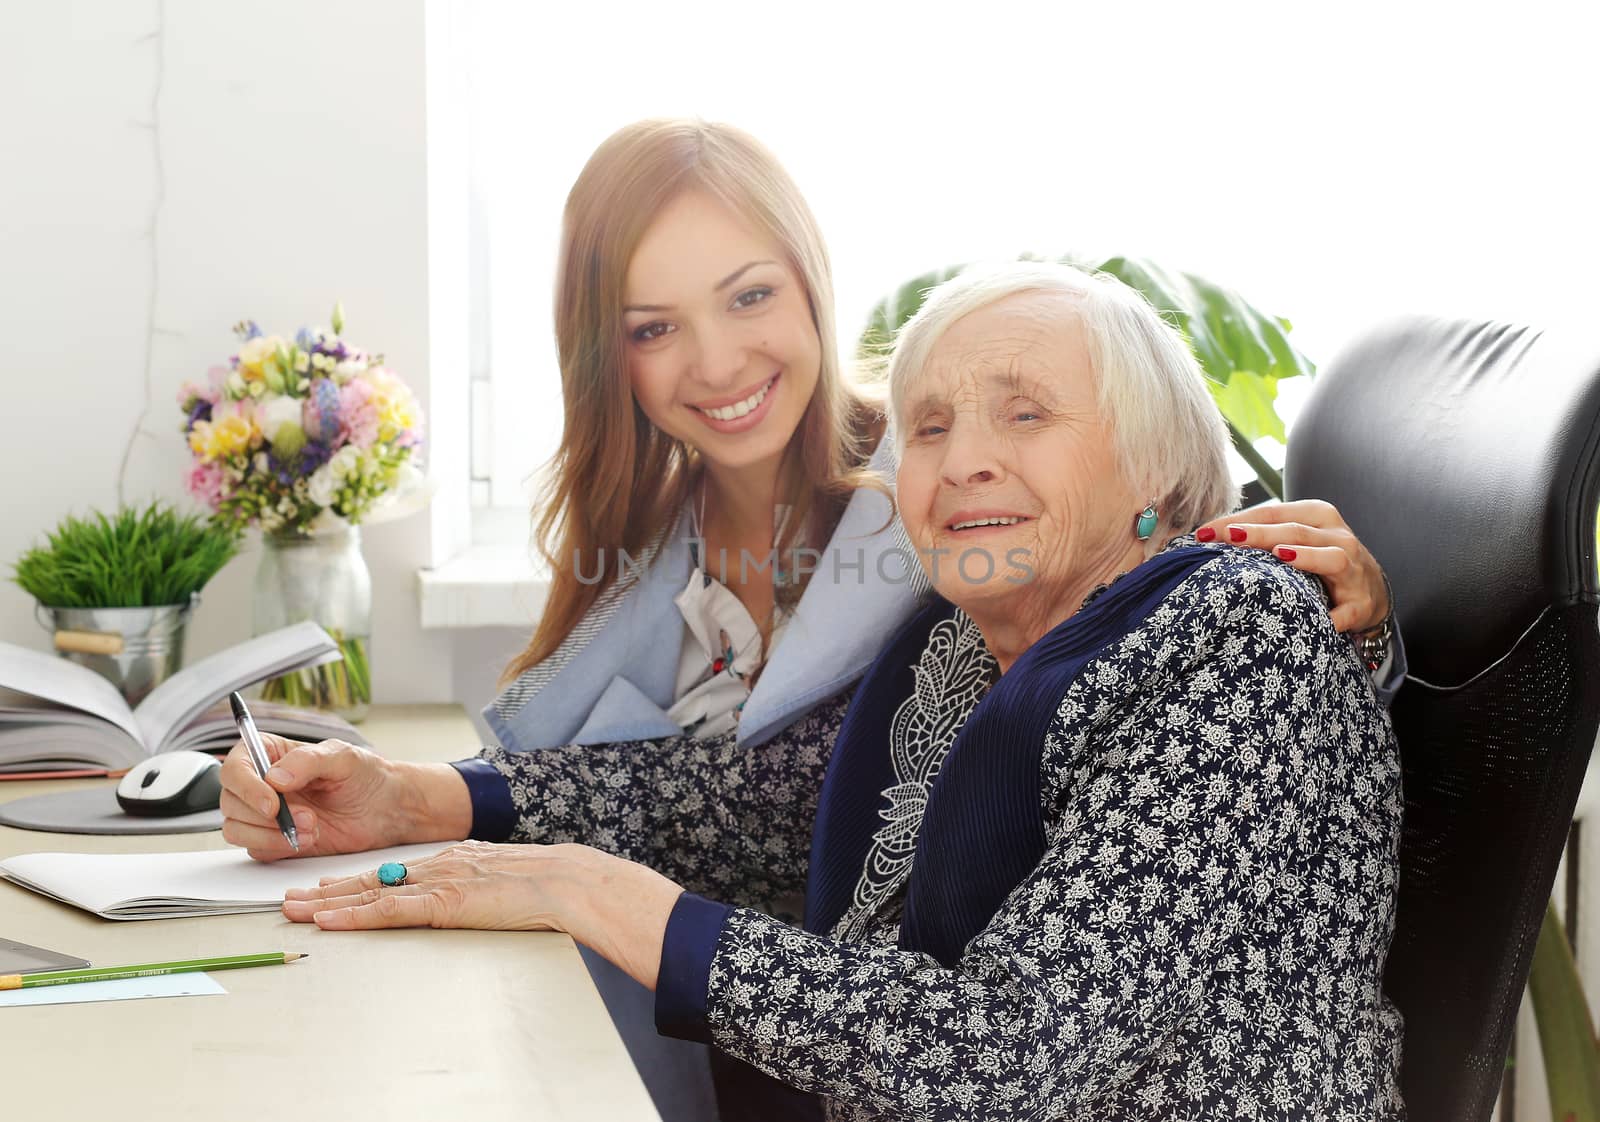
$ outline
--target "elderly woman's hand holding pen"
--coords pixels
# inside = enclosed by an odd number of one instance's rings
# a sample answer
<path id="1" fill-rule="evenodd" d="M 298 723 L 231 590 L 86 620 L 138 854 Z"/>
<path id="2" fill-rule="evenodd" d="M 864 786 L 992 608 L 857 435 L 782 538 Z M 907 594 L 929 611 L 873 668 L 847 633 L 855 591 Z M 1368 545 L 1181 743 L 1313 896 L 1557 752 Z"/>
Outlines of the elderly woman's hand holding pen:
<path id="1" fill-rule="evenodd" d="M 285 795 L 299 835 L 301 857 L 356 852 L 414 842 L 459 840 L 468 834 L 471 824 L 471 806 L 465 783 L 450 765 L 411 764 L 389 760 L 369 750 L 335 739 L 307 745 L 263 732 L 261 738 L 271 766 L 264 781 L 252 765 L 243 741 L 233 747 L 222 766 L 223 838 L 231 844 L 245 848 L 253 859 L 268 861 L 296 855 L 276 823 L 279 792 Z"/>

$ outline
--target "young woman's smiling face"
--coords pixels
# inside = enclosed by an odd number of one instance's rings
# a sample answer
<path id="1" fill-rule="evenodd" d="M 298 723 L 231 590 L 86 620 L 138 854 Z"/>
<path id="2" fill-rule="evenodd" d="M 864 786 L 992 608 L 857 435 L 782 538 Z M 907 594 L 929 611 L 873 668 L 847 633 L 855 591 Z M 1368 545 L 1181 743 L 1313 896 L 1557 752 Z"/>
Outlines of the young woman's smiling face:
<path id="1" fill-rule="evenodd" d="M 822 352 L 806 289 L 782 249 L 708 194 L 691 189 L 667 204 L 649 227 L 630 260 L 625 282 L 624 324 L 630 381 L 638 405 L 658 428 L 686 442 L 719 467 L 736 469 L 779 459 L 796 430 L 819 379 Z"/>

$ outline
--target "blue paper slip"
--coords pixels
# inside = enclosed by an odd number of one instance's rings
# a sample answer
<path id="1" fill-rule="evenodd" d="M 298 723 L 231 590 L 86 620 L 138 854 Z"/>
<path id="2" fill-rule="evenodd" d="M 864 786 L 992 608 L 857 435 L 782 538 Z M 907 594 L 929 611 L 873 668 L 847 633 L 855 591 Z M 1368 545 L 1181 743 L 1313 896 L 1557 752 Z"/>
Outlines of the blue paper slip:
<path id="1" fill-rule="evenodd" d="M 228 992 L 214 979 L 202 971 L 149 977 L 77 983 L 0 991 L 0 1007 L 43 1005 L 221 994 Z"/>

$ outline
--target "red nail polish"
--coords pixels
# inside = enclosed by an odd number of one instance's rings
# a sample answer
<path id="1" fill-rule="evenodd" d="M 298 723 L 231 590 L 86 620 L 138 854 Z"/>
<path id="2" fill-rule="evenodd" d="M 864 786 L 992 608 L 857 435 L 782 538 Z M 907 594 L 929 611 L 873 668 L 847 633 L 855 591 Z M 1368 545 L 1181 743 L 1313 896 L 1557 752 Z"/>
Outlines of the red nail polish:
<path id="1" fill-rule="evenodd" d="M 1297 558 L 1297 552 L 1294 548 L 1286 546 L 1280 546 L 1278 550 L 1278 555 L 1284 562 L 1291 562 Z"/>
<path id="2" fill-rule="evenodd" d="M 1236 543 L 1245 541 L 1247 537 L 1247 532 L 1243 529 L 1239 527 L 1229 527 L 1228 531 L 1231 541 Z"/>
<path id="3" fill-rule="evenodd" d="M 1195 534 L 1197 541 L 1202 542 L 1209 542 L 1215 539 L 1216 535 L 1214 528 L 1207 526 L 1198 529 Z"/>

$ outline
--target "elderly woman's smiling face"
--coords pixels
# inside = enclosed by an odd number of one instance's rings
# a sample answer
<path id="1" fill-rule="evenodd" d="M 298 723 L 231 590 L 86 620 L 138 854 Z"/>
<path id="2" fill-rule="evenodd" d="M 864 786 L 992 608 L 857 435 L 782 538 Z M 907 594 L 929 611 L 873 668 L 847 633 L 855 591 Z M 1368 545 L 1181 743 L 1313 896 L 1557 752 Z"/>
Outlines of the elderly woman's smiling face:
<path id="1" fill-rule="evenodd" d="M 905 447 L 898 474 L 897 495 L 901 516 L 938 592 L 985 624 L 984 616 L 1041 632 L 1070 614 L 1094 586 L 1140 563 L 1145 551 L 1132 530 L 1136 515 L 1150 497 L 1136 495 L 1122 474 L 1110 424 L 1101 414 L 1095 375 L 1073 296 L 1036 290 L 1010 296 L 961 317 L 937 340 L 901 408 Z"/>

